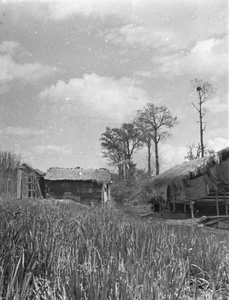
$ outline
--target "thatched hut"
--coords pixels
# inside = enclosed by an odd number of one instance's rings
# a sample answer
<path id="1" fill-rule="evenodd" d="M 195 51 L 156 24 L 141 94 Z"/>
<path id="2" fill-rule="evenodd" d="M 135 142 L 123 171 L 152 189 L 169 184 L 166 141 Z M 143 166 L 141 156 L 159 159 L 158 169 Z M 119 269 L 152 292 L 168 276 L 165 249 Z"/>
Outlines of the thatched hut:
<path id="1" fill-rule="evenodd" d="M 34 198 L 43 197 L 44 195 L 44 172 L 41 171 L 37 169 L 33 169 L 29 164 L 23 163 L 23 164 L 19 166 L 18 170 L 17 183 L 17 199 L 26 198 Z"/>
<path id="2" fill-rule="evenodd" d="M 219 215 L 219 206 L 223 204 L 225 207 L 226 214 L 228 214 L 229 194 L 229 147 L 208 156 L 202 158 L 185 162 L 170 169 L 160 174 L 152 179 L 152 185 L 156 191 L 158 197 L 161 197 L 168 206 L 172 206 L 175 213 L 176 203 L 184 204 L 184 211 L 186 208 L 186 204 L 190 204 L 191 210 L 193 215 L 193 205 L 196 203 L 200 203 L 208 205 L 214 203 L 216 206 L 217 215 Z"/>
<path id="3" fill-rule="evenodd" d="M 78 202 L 89 204 L 103 204 L 111 201 L 110 191 L 111 175 L 109 171 L 105 169 L 83 169 L 78 167 L 76 168 L 51 168 L 46 171 L 45 179 L 46 193 L 54 198 L 59 199 L 72 199 Z"/>

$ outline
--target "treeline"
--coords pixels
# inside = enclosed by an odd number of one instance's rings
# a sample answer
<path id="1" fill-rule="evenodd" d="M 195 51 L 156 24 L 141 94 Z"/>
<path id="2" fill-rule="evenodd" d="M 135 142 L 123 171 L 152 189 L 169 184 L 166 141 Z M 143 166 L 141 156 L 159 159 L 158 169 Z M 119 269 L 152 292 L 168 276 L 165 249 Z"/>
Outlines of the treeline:
<path id="1" fill-rule="evenodd" d="M 159 143 L 171 136 L 170 130 L 177 124 L 177 117 L 170 112 L 166 106 L 158 106 L 152 103 L 147 103 L 145 107 L 141 110 L 136 111 L 133 120 L 129 123 L 122 124 L 121 128 L 113 128 L 107 127 L 105 132 L 102 133 L 101 142 L 103 157 L 107 158 L 111 164 L 117 167 L 120 180 L 121 179 L 129 179 L 134 172 L 136 165 L 133 160 L 133 156 L 139 148 L 147 147 L 147 171 L 149 178 L 152 173 L 152 153 L 154 154 L 155 162 L 155 174 L 158 175 L 160 171 L 160 166 Z M 195 79 L 191 81 L 191 85 L 197 99 L 197 103 L 191 102 L 198 114 L 199 131 L 200 133 L 199 142 L 196 147 L 194 143 L 188 146 L 188 151 L 184 159 L 190 160 L 203 157 L 212 153 L 214 151 L 207 149 L 207 144 L 204 144 L 204 132 L 206 129 L 206 122 L 204 122 L 204 118 L 207 111 L 204 105 L 209 98 L 214 94 L 215 90 L 213 86 L 208 82 L 201 79 Z"/>
<path id="2" fill-rule="evenodd" d="M 152 154 L 154 154 L 155 160 L 155 170 L 156 176 L 160 171 L 160 166 L 159 143 L 171 136 L 170 130 L 177 124 L 177 117 L 172 114 L 166 106 L 158 106 L 152 103 L 147 103 L 145 107 L 141 110 L 136 111 L 133 120 L 129 123 L 125 123 L 119 128 L 113 128 L 107 127 L 105 132 L 101 136 L 101 144 L 103 156 L 109 160 L 111 164 L 117 167 L 119 176 L 119 179 L 127 179 L 131 177 L 135 171 L 136 165 L 133 160 L 133 156 L 137 151 L 143 147 L 147 147 L 147 168 L 148 176 L 150 177 L 152 173 Z"/>

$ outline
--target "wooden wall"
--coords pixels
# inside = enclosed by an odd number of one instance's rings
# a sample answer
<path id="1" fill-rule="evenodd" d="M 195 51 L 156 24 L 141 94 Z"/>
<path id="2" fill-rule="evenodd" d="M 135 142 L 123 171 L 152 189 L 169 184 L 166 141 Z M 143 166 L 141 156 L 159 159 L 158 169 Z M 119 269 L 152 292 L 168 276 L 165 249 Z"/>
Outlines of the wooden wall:
<path id="1" fill-rule="evenodd" d="M 87 204 L 89 204 L 92 202 L 99 204 L 100 202 L 101 204 L 102 183 L 100 185 L 95 182 L 89 181 L 73 181 L 67 180 L 55 181 L 45 180 L 45 188 L 47 197 L 49 195 L 57 199 L 73 199 L 73 200 Z"/>
<path id="2" fill-rule="evenodd" d="M 37 174 L 34 170 L 26 166 L 22 166 L 24 167 L 18 169 L 17 189 L 17 199 L 26 198 L 32 198 L 43 197 Z"/>

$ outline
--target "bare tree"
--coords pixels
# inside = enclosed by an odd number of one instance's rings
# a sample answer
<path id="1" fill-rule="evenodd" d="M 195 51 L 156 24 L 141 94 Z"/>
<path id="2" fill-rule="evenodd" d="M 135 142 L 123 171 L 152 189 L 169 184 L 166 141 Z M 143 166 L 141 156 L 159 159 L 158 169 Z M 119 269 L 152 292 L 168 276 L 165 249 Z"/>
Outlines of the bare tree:
<path id="1" fill-rule="evenodd" d="M 160 170 L 159 165 L 159 151 L 158 146 L 161 141 L 170 136 L 169 130 L 174 127 L 177 123 L 177 117 L 173 117 L 171 112 L 169 111 L 167 107 L 163 106 L 157 106 L 152 103 L 147 103 L 143 110 L 138 110 L 135 122 L 141 133 L 141 138 L 143 142 L 147 145 L 148 151 L 148 175 L 151 176 L 151 145 L 154 144 L 155 159 L 156 171 L 156 175 L 158 175 Z"/>
<path id="2" fill-rule="evenodd" d="M 205 151 L 204 152 L 205 147 L 204 144 L 204 132 L 206 128 L 206 122 L 203 121 L 205 115 L 207 110 L 203 106 L 206 101 L 211 97 L 214 92 L 214 89 L 212 85 L 206 81 L 201 80 L 197 79 L 195 79 L 191 81 L 192 85 L 197 93 L 198 95 L 198 102 L 196 105 L 193 101 L 192 104 L 197 111 L 199 115 L 200 131 L 200 143 L 201 157 L 204 157 Z"/>
<path id="3" fill-rule="evenodd" d="M 194 144 L 192 144 L 188 146 L 188 150 L 186 156 L 184 158 L 187 160 L 192 160 L 197 159 L 201 157 L 201 147 L 199 143 L 197 146 L 193 143 Z M 216 152 L 212 149 L 207 149 L 205 146 L 204 151 L 204 156 L 209 155 L 207 156 L 212 155 Z"/>

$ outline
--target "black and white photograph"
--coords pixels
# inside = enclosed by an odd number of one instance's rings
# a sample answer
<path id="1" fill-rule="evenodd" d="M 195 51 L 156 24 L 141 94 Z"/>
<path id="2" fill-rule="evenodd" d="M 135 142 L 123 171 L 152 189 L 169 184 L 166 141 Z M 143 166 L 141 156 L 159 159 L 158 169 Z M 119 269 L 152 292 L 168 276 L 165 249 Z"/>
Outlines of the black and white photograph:
<path id="1" fill-rule="evenodd" d="M 0 300 L 192 300 L 229 300 L 229 167 L 228 28 L 229 4 L 226 0 L 0 0 Z"/>

